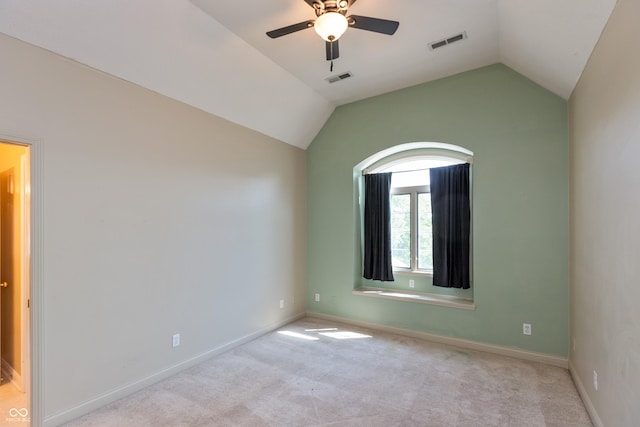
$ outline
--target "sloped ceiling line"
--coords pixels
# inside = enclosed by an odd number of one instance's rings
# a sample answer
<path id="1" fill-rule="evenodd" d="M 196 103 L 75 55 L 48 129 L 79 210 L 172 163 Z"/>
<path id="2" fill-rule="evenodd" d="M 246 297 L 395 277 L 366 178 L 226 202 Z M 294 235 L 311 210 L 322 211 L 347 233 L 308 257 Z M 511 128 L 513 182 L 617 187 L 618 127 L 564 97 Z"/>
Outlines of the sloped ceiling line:
<path id="1" fill-rule="evenodd" d="M 615 0 L 411 0 L 400 2 L 381 0 L 358 0 L 349 13 L 400 21 L 396 35 L 390 36 L 350 28 L 341 39 L 340 54 L 332 74 L 325 60 L 323 41 L 311 30 L 305 30 L 276 39 L 267 38 L 266 31 L 313 18 L 313 11 L 304 0 L 281 0 L 274 2 L 259 0 L 228 1 L 206 0 L 108 0 L 89 2 L 73 0 L 3 0 L 0 4 L 0 32 L 72 59 L 303 149 L 309 145 L 336 106 L 499 62 L 503 63 L 565 99 L 569 97 L 615 5 Z M 469 39 L 435 51 L 428 49 L 428 43 L 466 30 Z M 329 84 L 326 78 L 349 71 L 355 76 L 338 84 Z"/>

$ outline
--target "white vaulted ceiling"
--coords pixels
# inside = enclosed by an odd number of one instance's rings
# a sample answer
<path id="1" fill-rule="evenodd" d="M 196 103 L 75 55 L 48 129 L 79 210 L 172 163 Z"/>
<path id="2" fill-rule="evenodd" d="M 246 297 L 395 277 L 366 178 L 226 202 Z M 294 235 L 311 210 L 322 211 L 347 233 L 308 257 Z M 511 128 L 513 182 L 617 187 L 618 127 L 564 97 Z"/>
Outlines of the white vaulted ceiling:
<path id="1" fill-rule="evenodd" d="M 306 148 L 336 106 L 498 62 L 503 63 L 565 99 L 569 97 L 615 5 L 615 0 L 357 0 L 348 13 L 400 21 L 396 35 L 391 36 L 350 28 L 340 40 L 340 54 L 331 73 L 325 57 L 324 43 L 311 28 L 276 39 L 267 38 L 266 31 L 314 18 L 313 9 L 303 0 L 55 0 L 0 0 L 0 32 L 36 45 L 296 146 Z M 467 39 L 437 50 L 430 50 L 427 44 L 465 31 Z M 332 84 L 324 79 L 347 71 L 354 77 Z"/>

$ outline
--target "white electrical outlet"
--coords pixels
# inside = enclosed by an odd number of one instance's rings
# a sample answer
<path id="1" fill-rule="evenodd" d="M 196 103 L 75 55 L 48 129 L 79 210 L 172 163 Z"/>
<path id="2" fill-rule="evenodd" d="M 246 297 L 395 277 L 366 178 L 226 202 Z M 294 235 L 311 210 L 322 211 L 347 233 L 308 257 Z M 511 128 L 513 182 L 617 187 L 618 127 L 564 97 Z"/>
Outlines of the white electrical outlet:
<path id="1" fill-rule="evenodd" d="M 180 334 L 174 334 L 172 337 L 172 347 L 178 347 L 180 344 Z"/>
<path id="2" fill-rule="evenodd" d="M 409 288 L 415 288 L 415 280 L 411 279 L 410 281 L 409 279 Z"/>
<path id="3" fill-rule="evenodd" d="M 532 335 L 532 329 L 531 324 L 525 323 L 523 323 L 523 334 L 526 335 Z"/>
<path id="4" fill-rule="evenodd" d="M 319 302 L 320 300 L 320 295 L 319 293 L 315 293 L 315 302 Z"/>
<path id="5" fill-rule="evenodd" d="M 598 389 L 598 376 L 596 371 L 594 369 L 593 374 L 593 385 L 595 390 L 597 391 Z"/>
<path id="6" fill-rule="evenodd" d="M 286 300 L 282 299 L 280 301 L 280 309 L 283 309 L 284 307 L 285 301 Z"/>

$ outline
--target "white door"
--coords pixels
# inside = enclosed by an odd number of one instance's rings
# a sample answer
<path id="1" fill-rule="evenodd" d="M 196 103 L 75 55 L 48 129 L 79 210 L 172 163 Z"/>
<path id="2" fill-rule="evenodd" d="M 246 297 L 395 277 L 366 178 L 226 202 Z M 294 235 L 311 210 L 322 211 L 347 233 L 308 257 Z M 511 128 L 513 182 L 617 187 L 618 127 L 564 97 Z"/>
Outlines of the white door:
<path id="1" fill-rule="evenodd" d="M 2 298 L 3 290 L 5 286 L 5 282 L 3 281 L 2 270 L 2 245 L 0 244 L 0 364 L 2 360 Z M 0 212 L 0 242 L 2 241 L 2 216 Z M 3 382 L 1 365 L 0 367 L 0 383 Z M 2 195 L 0 191 L 0 206 L 2 206 Z"/>
<path id="2" fill-rule="evenodd" d="M 2 297 L 5 296 L 5 310 L 7 303 L 11 303 L 12 292 L 15 291 L 11 287 L 14 282 L 13 275 L 14 271 L 13 247 L 15 235 L 14 230 L 14 208 L 13 169 L 11 169 L 0 173 L 0 361 L 5 360 L 2 356 L 2 333 L 3 329 L 2 320 L 3 319 L 2 312 L 3 310 Z M 7 322 L 6 315 L 12 316 L 11 310 L 5 311 L 5 323 L 4 327 L 11 327 L 11 322 Z M 13 336 L 9 333 L 9 337 Z"/>
<path id="3" fill-rule="evenodd" d="M 4 224 L 3 220 L 4 212 L 4 189 L 0 193 L 0 362 L 3 360 L 2 355 L 2 295 L 6 286 L 9 285 L 4 281 L 3 268 L 3 263 L 2 250 L 4 245 L 3 243 L 3 233 L 2 233 Z M 2 370 L 0 366 L 0 383 L 3 382 L 2 374 Z"/>

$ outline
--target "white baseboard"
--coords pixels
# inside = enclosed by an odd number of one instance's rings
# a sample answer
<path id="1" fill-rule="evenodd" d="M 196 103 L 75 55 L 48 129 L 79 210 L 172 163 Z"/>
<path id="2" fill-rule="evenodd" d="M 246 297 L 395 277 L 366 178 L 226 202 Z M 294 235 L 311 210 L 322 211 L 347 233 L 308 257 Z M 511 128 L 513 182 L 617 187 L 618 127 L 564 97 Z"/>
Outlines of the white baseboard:
<path id="1" fill-rule="evenodd" d="M 1 371 L 0 376 L 6 380 L 10 380 L 19 391 L 23 392 L 23 380 L 20 374 L 18 374 L 15 370 L 5 359 L 1 359 L 0 366 Z"/>
<path id="2" fill-rule="evenodd" d="M 307 316 L 325 320 L 334 321 L 391 333 L 459 347 L 512 357 L 525 360 L 543 363 L 563 368 L 568 370 L 568 359 L 553 355 L 517 349 L 458 338 L 451 337 L 389 326 L 330 315 L 307 311 Z"/>
<path id="3" fill-rule="evenodd" d="M 94 397 L 83 402 L 78 405 L 45 418 L 43 424 L 46 427 L 51 427 L 60 425 L 79 417 L 158 382 L 186 369 L 255 339 L 280 327 L 305 317 L 305 313 L 299 313 L 249 334 L 207 351 L 203 353 L 162 370 L 143 378 L 121 386 Z"/>
<path id="4" fill-rule="evenodd" d="M 569 371 L 580 396 L 591 419 L 591 420 L 595 427 L 605 427 L 598 415 L 594 405 L 586 391 L 586 389 L 579 376 L 573 364 L 569 360 Z"/>

